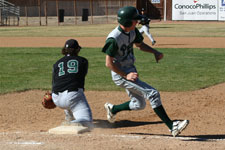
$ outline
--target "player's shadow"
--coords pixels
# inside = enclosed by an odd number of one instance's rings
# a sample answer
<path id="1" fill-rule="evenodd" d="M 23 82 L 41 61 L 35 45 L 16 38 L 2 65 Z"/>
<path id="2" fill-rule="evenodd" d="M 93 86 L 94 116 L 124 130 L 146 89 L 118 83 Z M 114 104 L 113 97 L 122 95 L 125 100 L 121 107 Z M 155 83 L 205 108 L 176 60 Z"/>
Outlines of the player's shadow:
<path id="1" fill-rule="evenodd" d="M 163 123 L 162 121 L 148 122 L 135 121 L 125 120 L 117 121 L 114 123 L 110 123 L 106 120 L 96 119 L 92 122 L 94 122 L 94 127 L 97 128 L 116 128 L 131 127 L 141 126 L 153 124 L 159 124 Z"/>
<path id="2" fill-rule="evenodd" d="M 223 134 L 217 134 L 213 135 L 189 135 L 191 136 L 186 135 L 184 136 L 180 135 L 176 137 L 174 137 L 183 141 L 195 141 L 210 142 L 220 140 L 225 140 L 225 135 Z M 143 133 L 130 133 L 128 134 L 139 135 L 155 136 L 169 137 L 173 138 L 171 134 L 159 134 Z"/>
<path id="3" fill-rule="evenodd" d="M 219 135 L 201 135 L 189 136 L 185 136 L 191 139 L 184 139 L 184 141 L 206 141 L 221 140 L 225 140 L 225 135 L 223 134 L 224 135 L 217 134 Z"/>

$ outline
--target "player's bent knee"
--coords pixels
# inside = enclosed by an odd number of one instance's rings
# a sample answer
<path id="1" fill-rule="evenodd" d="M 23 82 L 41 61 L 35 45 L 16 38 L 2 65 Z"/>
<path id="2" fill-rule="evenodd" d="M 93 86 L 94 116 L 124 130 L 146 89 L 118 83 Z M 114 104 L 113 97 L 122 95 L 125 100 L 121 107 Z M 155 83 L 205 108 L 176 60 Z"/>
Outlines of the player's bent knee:
<path id="1" fill-rule="evenodd" d="M 146 105 L 145 101 L 142 101 L 134 100 L 130 102 L 129 106 L 131 110 L 143 110 L 146 106 Z"/>
<path id="2" fill-rule="evenodd" d="M 153 109 L 158 107 L 162 105 L 161 100 L 160 98 L 156 98 L 152 100 L 151 99 L 150 103 Z"/>
<path id="3" fill-rule="evenodd" d="M 150 98 L 149 97 L 150 103 L 153 109 L 161 105 L 162 105 L 160 95 L 158 91 L 154 91 L 154 94 L 153 92 Z"/>

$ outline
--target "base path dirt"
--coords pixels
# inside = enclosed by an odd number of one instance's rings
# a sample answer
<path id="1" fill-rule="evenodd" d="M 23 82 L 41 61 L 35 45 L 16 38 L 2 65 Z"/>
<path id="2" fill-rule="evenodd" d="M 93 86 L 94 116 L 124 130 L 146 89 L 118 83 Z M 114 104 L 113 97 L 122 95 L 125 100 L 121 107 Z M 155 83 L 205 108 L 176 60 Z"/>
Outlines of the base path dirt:
<path id="1" fill-rule="evenodd" d="M 36 90 L 18 93 L 5 94 L 0 96 L 0 149 L 7 150 L 15 149 L 18 150 L 35 150 L 46 149 L 44 150 L 63 149 L 67 150 L 84 149 L 98 150 L 119 149 L 123 150 L 130 149 L 134 150 L 159 149 L 176 149 L 191 150 L 205 149 L 210 150 L 214 149 L 219 150 L 224 150 L 225 146 L 225 88 L 225 84 L 221 84 L 209 88 L 190 92 L 161 92 L 162 102 L 169 116 L 173 119 L 189 119 L 190 123 L 186 130 L 183 131 L 179 137 L 173 138 L 168 129 L 156 115 L 148 103 L 145 109 L 140 111 L 125 111 L 116 115 L 116 123 L 112 124 L 108 123 L 106 119 L 106 113 L 103 106 L 106 101 L 116 104 L 129 100 L 126 92 L 111 92 L 89 91 L 85 92 L 93 113 L 94 124 L 95 128 L 92 132 L 85 133 L 78 135 L 52 135 L 47 132 L 49 129 L 60 125 L 64 120 L 64 111 L 58 108 L 51 110 L 44 109 L 41 104 L 41 100 L 45 91 Z"/>
<path id="2" fill-rule="evenodd" d="M 63 47 L 66 40 L 73 38 L 74 38 L 79 41 L 80 45 L 83 47 L 103 47 L 103 46 L 105 42 L 105 37 L 0 37 L 0 47 Z M 225 43 L 224 45 L 225 38 L 223 37 L 154 37 L 157 42 L 155 46 L 153 47 L 170 48 L 225 48 Z M 149 39 L 145 38 L 144 42 L 151 45 L 151 43 Z"/>

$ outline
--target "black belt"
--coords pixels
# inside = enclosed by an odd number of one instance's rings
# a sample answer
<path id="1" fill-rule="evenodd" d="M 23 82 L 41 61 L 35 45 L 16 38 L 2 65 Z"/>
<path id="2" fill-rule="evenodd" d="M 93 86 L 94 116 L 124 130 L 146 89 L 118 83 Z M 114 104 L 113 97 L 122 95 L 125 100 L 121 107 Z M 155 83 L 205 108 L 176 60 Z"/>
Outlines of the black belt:
<path id="1" fill-rule="evenodd" d="M 74 88 L 76 89 L 68 90 L 68 92 L 77 91 L 80 89 L 78 88 Z M 65 92 L 63 91 L 62 91 L 54 92 L 56 91 L 52 92 L 57 95 L 61 92 Z"/>

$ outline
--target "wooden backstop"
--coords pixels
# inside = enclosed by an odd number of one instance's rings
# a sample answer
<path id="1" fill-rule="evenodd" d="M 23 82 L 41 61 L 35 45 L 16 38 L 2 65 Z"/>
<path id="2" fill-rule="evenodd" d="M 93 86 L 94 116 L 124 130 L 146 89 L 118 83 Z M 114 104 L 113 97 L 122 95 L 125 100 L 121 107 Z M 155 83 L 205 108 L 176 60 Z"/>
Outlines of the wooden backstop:
<path id="1" fill-rule="evenodd" d="M 160 19 L 160 20 L 164 18 L 164 0 L 158 0 L 158 3 L 152 3 L 152 0 L 6 0 L 20 7 L 20 21 L 19 25 L 23 26 L 36 25 L 70 25 L 89 24 L 108 23 L 112 23 L 116 22 L 116 15 L 119 8 L 125 6 L 132 6 L 137 7 L 138 10 L 141 10 L 141 8 L 145 8 L 147 12 L 148 17 L 152 19 Z M 166 11 L 167 17 L 170 21 L 171 15 L 171 8 L 170 8 L 172 0 L 165 1 L 168 3 Z"/>

